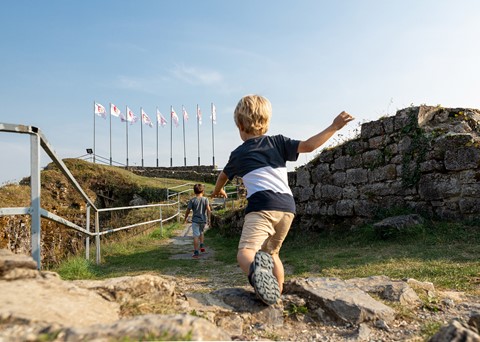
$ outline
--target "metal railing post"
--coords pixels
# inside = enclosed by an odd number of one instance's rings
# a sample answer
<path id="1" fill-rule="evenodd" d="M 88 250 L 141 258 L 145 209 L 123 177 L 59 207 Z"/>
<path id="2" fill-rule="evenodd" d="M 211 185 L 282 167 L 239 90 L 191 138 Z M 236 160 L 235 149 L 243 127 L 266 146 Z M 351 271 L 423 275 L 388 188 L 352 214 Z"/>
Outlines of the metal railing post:
<path id="1" fill-rule="evenodd" d="M 177 196 L 178 207 L 177 212 L 177 222 L 180 223 L 180 193 L 178 193 Z"/>
<path id="2" fill-rule="evenodd" d="M 87 204 L 86 211 L 86 229 L 89 233 L 90 231 L 90 208 L 91 210 L 90 204 Z M 90 250 L 90 238 L 87 234 L 85 242 L 85 246 L 86 260 L 89 260 Z"/>
<path id="3" fill-rule="evenodd" d="M 163 236 L 163 223 L 162 210 L 162 206 L 160 206 L 160 226 L 161 236 Z"/>
<path id="4" fill-rule="evenodd" d="M 100 264 L 101 256 L 100 243 L 99 224 L 99 213 L 97 210 L 95 213 L 95 229 L 96 237 L 95 235 L 96 243 L 96 264 L 98 265 Z"/>
<path id="5" fill-rule="evenodd" d="M 31 190 L 31 202 L 30 206 L 31 224 L 31 242 L 32 256 L 37 264 L 37 269 L 41 270 L 41 215 L 40 211 L 41 207 L 40 198 L 41 185 L 40 174 L 40 137 L 36 134 L 32 134 L 30 138 L 31 144 L 31 178 L 30 182 Z"/>

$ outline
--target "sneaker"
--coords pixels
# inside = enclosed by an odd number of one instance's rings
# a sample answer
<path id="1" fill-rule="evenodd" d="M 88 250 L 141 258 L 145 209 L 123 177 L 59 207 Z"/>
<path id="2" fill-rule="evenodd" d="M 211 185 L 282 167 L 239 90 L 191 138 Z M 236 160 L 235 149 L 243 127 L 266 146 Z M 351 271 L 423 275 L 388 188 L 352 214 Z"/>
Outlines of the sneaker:
<path id="1" fill-rule="evenodd" d="M 200 257 L 199 252 L 196 250 L 195 249 L 193 256 L 192 254 L 192 258 L 196 259 Z"/>
<path id="2" fill-rule="evenodd" d="M 204 246 L 201 246 L 200 248 L 200 252 L 204 253 L 206 250 Z"/>
<path id="3" fill-rule="evenodd" d="M 253 264 L 253 273 L 249 280 L 253 283 L 254 288 L 257 295 L 265 304 L 270 305 L 277 303 L 280 296 L 279 284 L 276 278 L 273 274 L 273 259 L 270 254 L 262 251 L 257 251 Z"/>

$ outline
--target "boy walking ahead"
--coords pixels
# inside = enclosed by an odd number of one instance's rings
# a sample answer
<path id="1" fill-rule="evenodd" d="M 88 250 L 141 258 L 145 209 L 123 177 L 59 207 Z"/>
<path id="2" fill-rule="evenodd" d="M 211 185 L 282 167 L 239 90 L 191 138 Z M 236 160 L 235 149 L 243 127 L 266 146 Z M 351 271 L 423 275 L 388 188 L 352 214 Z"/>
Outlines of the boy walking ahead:
<path id="1" fill-rule="evenodd" d="M 209 203 L 208 198 L 204 197 L 204 190 L 205 188 L 203 184 L 195 184 L 194 189 L 195 197 L 191 198 L 188 202 L 184 220 L 184 224 L 186 222 L 191 210 L 193 212 L 192 217 L 192 228 L 194 243 L 194 253 L 192 257 L 197 259 L 200 255 L 198 251 L 205 252 L 204 241 L 204 233 L 205 225 L 210 223 L 211 213 L 211 209 Z"/>
<path id="2" fill-rule="evenodd" d="M 234 111 L 234 118 L 241 138 L 244 142 L 231 153 L 228 163 L 218 177 L 212 196 L 226 196 L 223 186 L 236 175 L 242 178 L 247 190 L 248 203 L 245 212 L 245 218 L 237 254 L 237 260 L 241 268 L 246 274 L 258 297 L 267 305 L 276 304 L 283 289 L 284 277 L 284 268 L 279 256 L 279 251 L 291 225 L 295 212 L 295 202 L 288 184 L 286 162 L 297 160 L 299 153 L 311 152 L 321 146 L 338 130 L 354 119 L 351 115 L 345 112 L 340 113 L 326 129 L 304 141 L 293 140 L 281 135 L 271 136 L 263 135 L 267 132 L 271 116 L 271 104 L 268 99 L 258 95 L 247 95 L 240 100 Z"/>

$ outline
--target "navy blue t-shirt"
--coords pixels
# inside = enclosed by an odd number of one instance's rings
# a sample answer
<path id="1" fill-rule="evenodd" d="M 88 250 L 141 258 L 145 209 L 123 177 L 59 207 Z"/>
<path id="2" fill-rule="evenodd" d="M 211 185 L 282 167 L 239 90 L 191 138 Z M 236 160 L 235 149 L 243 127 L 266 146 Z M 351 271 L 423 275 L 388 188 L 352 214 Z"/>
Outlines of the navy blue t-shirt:
<path id="1" fill-rule="evenodd" d="M 261 136 L 246 140 L 243 144 L 236 148 L 231 154 L 228 162 L 223 171 L 231 181 L 235 175 L 241 177 L 247 190 L 247 194 L 248 204 L 245 211 L 247 213 L 255 211 L 268 210 L 282 211 L 295 213 L 295 204 L 291 190 L 288 184 L 288 180 L 286 164 L 287 161 L 296 161 L 298 157 L 298 146 L 300 141 L 287 138 L 282 135 L 277 135 L 273 136 Z"/>

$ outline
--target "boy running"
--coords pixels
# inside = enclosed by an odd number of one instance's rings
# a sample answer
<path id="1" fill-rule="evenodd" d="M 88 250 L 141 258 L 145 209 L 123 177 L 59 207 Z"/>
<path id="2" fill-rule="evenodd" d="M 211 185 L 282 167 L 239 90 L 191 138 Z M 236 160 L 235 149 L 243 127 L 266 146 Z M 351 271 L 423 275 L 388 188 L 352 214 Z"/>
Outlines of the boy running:
<path id="1" fill-rule="evenodd" d="M 240 100 L 234 111 L 234 119 L 243 143 L 232 152 L 226 166 L 218 176 L 212 196 L 226 197 L 223 186 L 236 175 L 242 178 L 247 190 L 248 203 L 245 212 L 245 218 L 237 254 L 237 260 L 241 268 L 246 274 L 258 297 L 268 305 L 275 304 L 282 294 L 284 279 L 284 268 L 279 256 L 279 251 L 292 223 L 296 209 L 294 199 L 288 184 L 286 162 L 297 160 L 299 153 L 311 152 L 321 146 L 337 131 L 354 119 L 349 113 L 341 112 L 326 129 L 304 141 L 293 140 L 282 135 L 270 136 L 264 135 L 268 129 L 272 110 L 270 100 L 258 95 L 247 95 Z"/>

